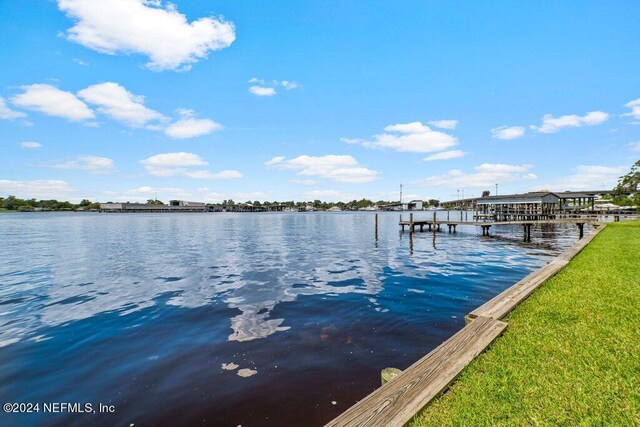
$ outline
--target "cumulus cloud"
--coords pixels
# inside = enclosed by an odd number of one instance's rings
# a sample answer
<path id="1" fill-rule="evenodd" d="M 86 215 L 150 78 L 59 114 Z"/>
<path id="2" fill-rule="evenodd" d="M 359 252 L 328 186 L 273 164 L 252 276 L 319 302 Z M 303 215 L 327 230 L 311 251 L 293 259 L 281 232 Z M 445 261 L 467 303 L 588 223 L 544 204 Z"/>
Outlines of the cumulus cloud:
<path id="1" fill-rule="evenodd" d="M 319 200 L 331 202 L 348 201 L 361 198 L 358 194 L 334 190 L 311 190 L 303 193 L 303 197 L 307 200 Z"/>
<path id="2" fill-rule="evenodd" d="M 249 87 L 249 92 L 257 96 L 272 96 L 276 94 L 277 93 L 275 89 L 271 87 L 267 87 L 255 85 Z"/>
<path id="3" fill-rule="evenodd" d="M 314 180 L 294 179 L 289 181 L 291 182 L 291 183 L 299 185 L 308 186 L 313 186 L 318 184 L 318 182 Z"/>
<path id="4" fill-rule="evenodd" d="M 457 144 L 457 138 L 440 131 L 435 131 L 418 121 L 409 123 L 390 125 L 384 128 L 385 133 L 374 135 L 372 140 L 342 138 L 341 141 L 352 144 L 360 144 L 366 147 L 375 148 L 390 148 L 400 152 L 414 152 L 418 153 L 433 152 L 445 150 Z"/>
<path id="5" fill-rule="evenodd" d="M 17 118 L 22 118 L 27 117 L 25 113 L 13 110 L 7 106 L 4 98 L 0 96 L 0 119 L 9 120 L 13 120 Z"/>
<path id="6" fill-rule="evenodd" d="M 624 116 L 629 116 L 638 121 L 640 121 L 640 98 L 631 101 L 625 104 L 625 107 L 629 108 L 632 110 L 629 112 L 621 115 Z"/>
<path id="7" fill-rule="evenodd" d="M 61 90 L 53 86 L 46 84 L 35 84 L 21 87 L 25 91 L 11 98 L 13 104 L 23 108 L 40 112 L 52 116 L 64 118 L 70 121 L 80 121 L 95 118 L 94 112 L 83 102 L 72 93 Z"/>
<path id="8" fill-rule="evenodd" d="M 566 127 L 577 127 L 598 125 L 608 120 L 610 114 L 600 111 L 592 111 L 594 112 L 589 112 L 583 116 L 573 115 L 566 115 L 555 118 L 550 114 L 545 114 L 543 117 L 541 126 L 530 126 L 530 128 L 538 132 L 545 133 L 555 133 Z"/>
<path id="9" fill-rule="evenodd" d="M 217 180 L 242 178 L 242 174 L 234 170 L 225 170 L 218 172 L 213 172 L 203 169 L 191 169 L 197 166 L 207 166 L 209 163 L 196 154 L 184 152 L 177 152 L 175 153 L 165 153 L 155 155 L 141 161 L 140 162 L 150 174 L 159 177 L 184 176 L 195 179 Z"/>
<path id="10" fill-rule="evenodd" d="M 156 111 L 148 108 L 144 106 L 144 97 L 133 94 L 117 83 L 111 82 L 102 83 L 90 86 L 78 92 L 78 96 L 86 102 L 97 106 L 99 112 L 125 124 L 132 127 L 141 127 L 152 121 L 159 121 L 164 119 L 163 115 Z"/>
<path id="11" fill-rule="evenodd" d="M 76 159 L 67 161 L 62 163 L 54 164 L 53 167 L 61 169 L 68 169 L 83 170 L 95 174 L 104 174 L 113 172 L 115 169 L 114 161 L 110 158 L 87 155 L 79 156 Z"/>
<path id="12" fill-rule="evenodd" d="M 465 156 L 467 153 L 461 150 L 449 150 L 451 151 L 446 151 L 430 155 L 422 159 L 426 161 L 443 160 L 447 160 L 455 158 L 459 158 Z"/>
<path id="13" fill-rule="evenodd" d="M 35 149 L 40 148 L 43 146 L 40 143 L 32 141 L 25 141 L 20 144 L 21 147 L 27 149 Z"/>
<path id="14" fill-rule="evenodd" d="M 249 92 L 257 96 L 272 96 L 277 94 L 276 87 L 281 87 L 288 91 L 295 89 L 299 87 L 298 83 L 294 81 L 282 80 L 274 80 L 268 81 L 254 77 L 249 80 L 249 83 L 253 85 L 249 87 Z"/>
<path id="15" fill-rule="evenodd" d="M 356 159 L 349 155 L 336 155 L 314 156 L 303 155 L 287 161 L 283 156 L 274 157 L 271 161 L 267 162 L 267 166 L 282 170 L 292 170 L 297 171 L 298 175 L 305 176 L 314 176 L 328 179 L 339 182 L 354 183 L 363 183 L 375 180 L 378 176 L 378 172 L 359 165 Z"/>
<path id="16" fill-rule="evenodd" d="M 40 180 L 22 181 L 0 180 L 0 194 L 11 195 L 22 198 L 52 199 L 52 198 L 65 200 L 74 194 L 75 190 L 69 186 L 67 182 L 60 180 Z"/>
<path id="17" fill-rule="evenodd" d="M 436 121 L 429 121 L 428 123 L 436 127 L 444 129 L 452 129 L 450 130 L 456 129 L 456 128 L 458 124 L 458 120 L 438 120 Z"/>
<path id="18" fill-rule="evenodd" d="M 506 140 L 516 139 L 524 136 L 525 132 L 525 128 L 518 126 L 503 126 L 491 129 L 492 137 L 497 139 Z"/>
<path id="19" fill-rule="evenodd" d="M 165 134 L 171 138 L 182 139 L 186 139 L 206 135 L 223 128 L 220 124 L 210 119 L 200 119 L 194 118 L 195 112 L 192 110 L 183 109 L 178 111 L 182 117 L 181 119 L 173 123 L 165 129 Z"/>
<path id="20" fill-rule="evenodd" d="M 496 164 L 484 163 L 474 168 L 475 172 L 469 173 L 456 169 L 451 170 L 443 175 L 437 175 L 429 177 L 416 181 L 415 184 L 428 186 L 454 188 L 491 188 L 497 183 L 501 183 L 536 179 L 538 176 L 528 171 L 533 167 L 530 165 L 518 165 Z"/>
<path id="21" fill-rule="evenodd" d="M 128 0 L 106 1 L 80 0 L 58 0 L 58 8 L 75 21 L 75 25 L 67 31 L 67 39 L 99 52 L 110 54 L 128 53 L 138 53 L 148 56 L 150 61 L 145 65 L 152 70 L 188 70 L 193 63 L 208 56 L 209 52 L 223 49 L 231 45 L 235 39 L 235 30 L 233 24 L 220 18 L 205 17 L 189 22 L 184 14 L 179 13 L 175 4 L 168 3 L 163 7 L 161 0 Z"/>
<path id="22" fill-rule="evenodd" d="M 545 188 L 550 188 L 557 191 L 582 190 L 611 189 L 616 185 L 619 177 L 628 171 L 628 167 L 624 166 L 581 165 L 572 169 L 572 174 L 545 185 Z"/>

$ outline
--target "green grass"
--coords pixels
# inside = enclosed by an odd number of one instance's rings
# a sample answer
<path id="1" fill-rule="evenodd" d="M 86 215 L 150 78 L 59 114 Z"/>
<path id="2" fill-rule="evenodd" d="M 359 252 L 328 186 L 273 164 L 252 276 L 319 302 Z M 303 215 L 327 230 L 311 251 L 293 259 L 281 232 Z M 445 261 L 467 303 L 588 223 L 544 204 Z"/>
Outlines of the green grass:
<path id="1" fill-rule="evenodd" d="M 409 423 L 413 427 L 436 426 L 486 426 L 555 425 L 562 426 L 585 425 L 624 426 L 640 425 L 640 221 L 610 224 L 577 256 L 560 272 L 545 283 L 505 319 L 509 325 L 506 332 L 488 350 L 469 365 L 450 389 Z"/>

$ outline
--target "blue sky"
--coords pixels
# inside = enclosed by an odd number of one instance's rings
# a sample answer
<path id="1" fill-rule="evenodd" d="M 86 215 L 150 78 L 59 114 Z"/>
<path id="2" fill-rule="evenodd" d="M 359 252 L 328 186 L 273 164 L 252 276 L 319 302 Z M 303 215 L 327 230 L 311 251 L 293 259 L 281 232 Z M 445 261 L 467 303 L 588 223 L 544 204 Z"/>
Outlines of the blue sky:
<path id="1" fill-rule="evenodd" d="M 468 197 L 499 186 L 499 192 L 610 188 L 640 156 L 640 3 L 633 1 L 607 2 L 446 2 L 211 1 L 73 0 L 19 2 L 0 0 L 2 39 L 0 78 L 0 124 L 3 164 L 0 174 L 0 194 L 24 197 L 129 201 L 178 198 L 202 201 L 237 200 L 350 200 L 354 198 L 397 199 L 401 182 L 407 198 L 456 199 L 458 192 Z"/>

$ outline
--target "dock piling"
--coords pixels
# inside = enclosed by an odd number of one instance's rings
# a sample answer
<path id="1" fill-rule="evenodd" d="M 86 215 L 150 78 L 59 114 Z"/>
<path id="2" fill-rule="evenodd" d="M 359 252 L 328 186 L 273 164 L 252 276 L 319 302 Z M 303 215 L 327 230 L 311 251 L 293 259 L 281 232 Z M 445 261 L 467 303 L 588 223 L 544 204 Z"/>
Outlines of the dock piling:
<path id="1" fill-rule="evenodd" d="M 378 213 L 375 213 L 375 239 L 377 242 L 378 238 Z"/>

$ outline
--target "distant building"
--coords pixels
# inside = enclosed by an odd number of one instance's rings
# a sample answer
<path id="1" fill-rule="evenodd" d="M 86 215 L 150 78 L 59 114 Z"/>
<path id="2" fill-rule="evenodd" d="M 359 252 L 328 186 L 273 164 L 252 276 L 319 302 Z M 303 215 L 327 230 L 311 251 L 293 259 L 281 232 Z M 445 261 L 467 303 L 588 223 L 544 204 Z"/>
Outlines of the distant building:
<path id="1" fill-rule="evenodd" d="M 179 201 L 177 200 L 172 200 L 169 205 L 163 204 L 128 203 L 100 203 L 100 209 L 102 212 L 123 213 L 158 212 L 206 212 L 211 209 L 204 203 Z"/>
<path id="2" fill-rule="evenodd" d="M 407 205 L 407 209 L 410 210 L 424 210 L 423 205 L 423 201 L 421 200 L 411 200 Z"/>
<path id="3" fill-rule="evenodd" d="M 195 202 L 179 200 L 170 200 L 169 205 L 170 206 L 206 206 L 206 204 L 202 202 Z"/>

